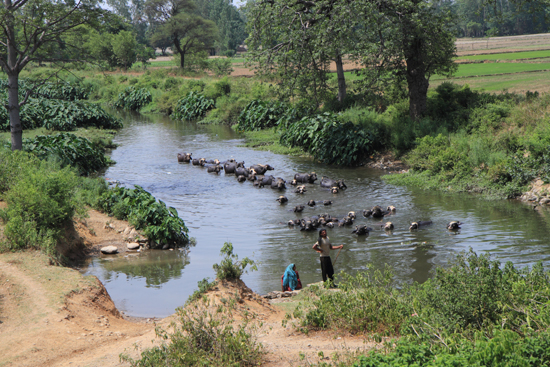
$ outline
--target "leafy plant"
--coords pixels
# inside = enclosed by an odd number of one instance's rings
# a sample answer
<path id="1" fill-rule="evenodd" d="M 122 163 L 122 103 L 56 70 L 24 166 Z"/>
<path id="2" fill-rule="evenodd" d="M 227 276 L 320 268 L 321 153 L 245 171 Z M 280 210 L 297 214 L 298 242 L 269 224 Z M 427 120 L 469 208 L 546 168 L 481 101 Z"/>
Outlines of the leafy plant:
<path id="1" fill-rule="evenodd" d="M 181 120 L 193 120 L 203 116 L 207 113 L 206 112 L 214 107 L 214 100 L 205 97 L 200 93 L 192 91 L 185 97 L 179 100 L 176 106 L 172 115 L 175 118 Z"/>
<path id="2" fill-rule="evenodd" d="M 256 366 L 262 363 L 263 348 L 254 338 L 252 333 L 255 329 L 250 324 L 250 319 L 246 316 L 237 325 L 233 324 L 232 305 L 237 302 L 231 298 L 229 306 L 223 305 L 210 305 L 209 301 L 196 302 L 193 307 L 176 309 L 177 322 L 173 322 L 170 326 L 174 331 L 166 331 L 160 328 L 155 329 L 157 336 L 163 340 L 162 344 L 142 352 L 140 359 L 134 360 L 127 355 L 121 355 L 121 360 L 129 362 L 132 367 L 172 366 L 176 367 L 193 366 Z"/>
<path id="3" fill-rule="evenodd" d="M 194 293 L 190 296 L 189 297 L 186 302 L 186 306 L 197 300 L 205 293 L 212 289 L 217 285 L 217 281 L 209 282 L 208 279 L 210 278 L 204 278 L 198 282 L 198 290 L 194 291 Z"/>
<path id="4" fill-rule="evenodd" d="M 71 131 L 75 130 L 79 127 L 93 127 L 108 129 L 118 129 L 122 127 L 122 123 L 120 119 L 116 118 L 105 112 L 105 110 L 98 105 L 80 101 L 70 102 L 59 100 L 37 99 L 30 99 L 28 103 L 23 106 L 21 110 L 21 122 L 24 130 L 40 127 L 44 127 L 51 130 L 64 131 Z M 0 109 L 0 131 L 9 131 L 9 118 L 5 109 Z"/>
<path id="5" fill-rule="evenodd" d="M 225 255 L 224 259 L 222 260 L 220 264 L 214 264 L 212 268 L 216 271 L 217 279 L 220 280 L 225 280 L 240 279 L 246 268 L 249 264 L 251 267 L 251 271 L 257 270 L 257 264 L 252 260 L 247 257 L 243 258 L 242 260 L 238 260 L 238 255 L 233 253 L 233 245 L 229 242 L 225 242 L 220 252 L 220 255 Z"/>
<path id="6" fill-rule="evenodd" d="M 335 114 L 328 113 L 324 113 L 310 117 L 304 117 L 299 121 L 289 125 L 287 129 L 281 136 L 281 144 L 288 146 L 299 146 L 310 153 L 316 158 L 325 163 L 331 164 L 348 165 L 354 165 L 359 163 L 366 156 L 371 153 L 373 141 L 369 132 L 349 122 L 345 123 L 339 122 Z"/>
<path id="7" fill-rule="evenodd" d="M 152 195 L 141 187 L 136 185 L 134 189 L 123 188 L 118 186 L 105 192 L 98 200 L 98 208 L 114 216 L 119 219 L 127 219 L 137 229 L 143 229 L 149 241 L 152 248 L 175 247 L 179 247 L 187 245 L 189 241 L 188 234 L 188 230 L 183 220 L 179 217 L 176 209 L 172 207 L 167 207 L 165 203 L 161 201 L 157 201 Z"/>
<path id="8" fill-rule="evenodd" d="M 295 121 L 300 120 L 303 116 L 307 115 L 308 110 L 292 107 L 285 103 L 280 102 L 264 101 L 257 99 L 250 102 L 242 111 L 239 116 L 236 128 L 241 131 L 252 131 L 264 129 L 276 126 L 280 126 L 285 128 Z"/>
<path id="9" fill-rule="evenodd" d="M 152 101 L 152 96 L 148 89 L 142 88 L 138 89 L 132 86 L 126 88 L 123 92 L 119 93 L 117 100 L 114 102 L 114 106 L 118 108 L 122 108 L 136 111 L 140 109 Z"/>
<path id="10" fill-rule="evenodd" d="M 62 167 L 67 166 L 76 167 L 79 173 L 86 176 L 96 172 L 114 163 L 109 157 L 105 156 L 104 151 L 98 148 L 85 138 L 79 137 L 69 133 L 61 133 L 61 134 L 45 136 L 36 136 L 33 140 L 25 139 L 23 143 L 24 150 L 35 155 L 41 159 L 53 158 L 60 161 Z"/>

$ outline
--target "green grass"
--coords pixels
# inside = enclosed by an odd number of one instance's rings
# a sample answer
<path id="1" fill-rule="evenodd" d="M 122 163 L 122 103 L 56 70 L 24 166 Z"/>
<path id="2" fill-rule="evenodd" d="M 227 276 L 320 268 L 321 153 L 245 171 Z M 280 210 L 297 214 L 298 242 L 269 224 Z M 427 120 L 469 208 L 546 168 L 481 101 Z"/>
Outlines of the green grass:
<path id="1" fill-rule="evenodd" d="M 528 72 L 537 71 L 550 70 L 550 63 L 490 63 L 486 64 L 463 64 L 459 65 L 458 70 L 454 75 L 454 77 L 468 77 L 490 75 Z M 431 80 L 445 79 L 445 77 L 436 75 Z"/>
<path id="2" fill-rule="evenodd" d="M 259 131 L 252 131 L 244 132 L 245 138 L 245 142 L 244 146 L 253 148 L 258 150 L 269 151 L 279 154 L 284 154 L 297 156 L 302 155 L 308 155 L 303 150 L 297 147 L 292 148 L 283 146 L 279 143 L 280 133 L 274 130 L 276 128 L 272 128 Z"/>
<path id="3" fill-rule="evenodd" d="M 550 57 L 550 50 L 540 50 L 536 51 L 514 52 L 507 53 L 489 54 L 483 55 L 461 56 L 457 57 L 457 59 L 462 60 L 507 60 L 526 59 L 539 58 Z"/>
<path id="4" fill-rule="evenodd" d="M 489 92 L 498 92 L 503 90 L 507 90 L 511 92 L 525 92 L 526 90 L 543 92 L 548 91 L 550 84 L 550 73 L 546 72 L 533 72 L 531 73 L 522 73 L 503 75 L 484 76 L 455 79 L 451 79 L 453 83 L 461 85 L 468 85 L 475 90 L 480 89 Z M 434 88 L 449 79 L 435 79 L 430 80 L 430 88 Z"/>

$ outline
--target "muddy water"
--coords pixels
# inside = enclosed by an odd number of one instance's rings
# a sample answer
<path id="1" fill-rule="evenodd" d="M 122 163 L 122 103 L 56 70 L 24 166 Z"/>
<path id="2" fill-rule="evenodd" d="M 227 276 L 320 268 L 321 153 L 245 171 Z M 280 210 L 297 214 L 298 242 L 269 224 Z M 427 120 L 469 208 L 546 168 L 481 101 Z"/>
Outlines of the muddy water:
<path id="1" fill-rule="evenodd" d="M 124 186 L 140 185 L 157 197 L 177 209 L 197 243 L 188 254 L 180 251 L 149 251 L 139 254 L 113 256 L 94 259 L 83 267 L 83 273 L 96 275 L 105 285 L 118 308 L 133 316 L 162 317 L 173 313 L 197 287 L 197 282 L 205 277 L 216 278 L 211 265 L 220 261 L 219 251 L 224 242 L 232 242 L 236 252 L 241 258 L 247 256 L 261 263 L 258 271 L 244 275 L 243 279 L 255 292 L 262 293 L 280 289 L 280 277 L 288 263 L 296 263 L 302 282 L 306 284 L 321 280 L 318 254 L 310 248 L 316 240 L 317 232 L 303 232 L 285 225 L 289 219 L 324 213 L 340 217 L 353 210 L 358 212 L 357 224 L 376 224 L 376 220 L 364 218 L 359 212 L 376 205 L 397 207 L 397 212 L 390 219 L 396 227 L 391 233 L 375 230 L 367 236 L 358 237 L 352 234 L 352 227 L 328 229 L 328 234 L 333 244 L 345 244 L 335 263 L 335 270 L 353 274 L 371 265 L 379 269 L 386 263 L 392 266 L 399 281 L 426 281 L 436 265 L 445 265 L 459 252 L 472 248 L 478 253 L 489 252 L 502 262 L 511 261 L 520 266 L 528 266 L 540 260 L 550 262 L 550 210 L 533 210 L 530 206 L 514 201 L 486 201 L 471 195 L 451 195 L 388 185 L 379 178 L 384 172 L 366 168 L 346 169 L 326 166 L 305 158 L 288 157 L 241 147 L 242 139 L 226 126 L 206 126 L 141 116 L 126 116 L 125 126 L 115 138 L 118 148 L 111 153 L 117 163 L 108 169 L 104 176 L 121 181 Z M 268 163 L 276 168 L 269 173 L 290 180 L 296 172 L 317 172 L 319 177 L 344 178 L 349 189 L 334 195 L 317 185 L 308 185 L 306 194 L 300 195 L 287 188 L 288 205 L 281 205 L 275 200 L 281 193 L 269 188 L 258 189 L 249 182 L 238 183 L 233 175 L 210 174 L 203 168 L 177 162 L 177 152 L 192 152 L 194 157 L 216 158 L 223 160 L 234 158 L 247 164 Z M 296 215 L 290 209 L 311 200 L 334 200 L 331 206 L 306 207 L 303 213 Z M 413 232 L 408 231 L 409 221 L 432 220 L 432 225 Z M 454 234 L 446 230 L 445 224 L 452 219 L 464 222 L 461 230 Z"/>

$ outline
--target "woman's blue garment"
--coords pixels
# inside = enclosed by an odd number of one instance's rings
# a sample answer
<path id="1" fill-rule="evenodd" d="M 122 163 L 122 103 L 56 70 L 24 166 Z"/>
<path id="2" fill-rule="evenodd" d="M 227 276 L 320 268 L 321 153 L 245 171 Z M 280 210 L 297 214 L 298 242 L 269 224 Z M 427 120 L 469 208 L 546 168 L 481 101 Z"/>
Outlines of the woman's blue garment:
<path id="1" fill-rule="evenodd" d="M 294 264 L 290 264 L 286 269 L 284 275 L 283 281 L 283 285 L 285 288 L 288 287 L 292 290 L 295 290 L 298 284 L 298 281 L 296 273 L 293 269 L 295 265 Z"/>

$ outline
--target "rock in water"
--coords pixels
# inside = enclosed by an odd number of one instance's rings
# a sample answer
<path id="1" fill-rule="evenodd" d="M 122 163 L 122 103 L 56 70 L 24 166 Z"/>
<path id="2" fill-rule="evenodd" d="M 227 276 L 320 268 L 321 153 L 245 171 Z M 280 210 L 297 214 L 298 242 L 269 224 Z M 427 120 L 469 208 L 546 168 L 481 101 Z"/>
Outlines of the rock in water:
<path id="1" fill-rule="evenodd" d="M 136 242 L 132 242 L 127 244 L 127 248 L 130 250 L 136 250 L 140 248 L 140 244 Z"/>
<path id="2" fill-rule="evenodd" d="M 105 246 L 107 247 L 102 247 L 100 251 L 104 254 L 114 254 L 118 253 L 118 248 L 115 246 Z"/>

